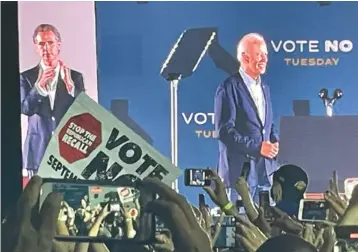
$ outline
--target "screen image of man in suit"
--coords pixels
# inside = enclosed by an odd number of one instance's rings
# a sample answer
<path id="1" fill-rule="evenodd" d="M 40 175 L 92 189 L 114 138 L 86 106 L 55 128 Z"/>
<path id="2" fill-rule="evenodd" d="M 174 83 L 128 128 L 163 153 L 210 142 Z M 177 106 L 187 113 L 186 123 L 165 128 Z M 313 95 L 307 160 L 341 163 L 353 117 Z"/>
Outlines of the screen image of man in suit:
<path id="1" fill-rule="evenodd" d="M 268 60 L 268 56 L 267 47 L 264 38 L 259 34 L 255 33 L 251 33 L 244 36 L 238 44 L 237 51 L 237 56 L 240 63 L 240 68 L 238 72 L 225 80 L 217 89 L 215 97 L 215 128 L 218 134 L 219 146 L 219 151 L 218 172 L 228 189 L 232 202 L 234 202 L 240 197 L 230 188 L 235 188 L 235 183 L 238 177 L 244 175 L 247 181 L 253 199 L 257 204 L 259 200 L 259 192 L 263 190 L 270 190 L 272 183 L 272 174 L 276 169 L 276 159 L 279 149 L 279 138 L 274 126 L 269 87 L 261 80 L 261 75 L 265 73 Z M 248 163 L 250 163 L 248 170 L 244 171 L 243 168 Z"/>
<path id="2" fill-rule="evenodd" d="M 40 24 L 35 30 L 33 34 L 33 42 L 37 53 L 40 57 L 40 61 L 38 65 L 21 73 L 20 74 L 21 113 L 28 116 L 28 126 L 27 133 L 23 149 L 23 169 L 27 169 L 29 176 L 36 174 L 48 143 L 58 124 L 76 97 L 80 92 L 85 90 L 83 80 L 82 74 L 67 67 L 63 61 L 59 58 L 62 40 L 59 32 L 53 25 L 47 24 Z"/>

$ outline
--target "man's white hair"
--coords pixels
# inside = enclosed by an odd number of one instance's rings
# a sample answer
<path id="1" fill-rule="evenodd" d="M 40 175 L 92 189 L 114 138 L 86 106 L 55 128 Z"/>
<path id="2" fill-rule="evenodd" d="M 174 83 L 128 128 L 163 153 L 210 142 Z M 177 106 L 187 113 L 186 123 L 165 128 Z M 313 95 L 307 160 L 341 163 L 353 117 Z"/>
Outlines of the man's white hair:
<path id="1" fill-rule="evenodd" d="M 245 35 L 244 35 L 239 42 L 237 46 L 237 57 L 239 62 L 243 61 L 242 60 L 242 55 L 245 51 L 246 50 L 245 46 L 245 42 L 253 41 L 251 42 L 260 41 L 265 41 L 263 36 L 261 34 L 257 33 L 250 33 Z"/>

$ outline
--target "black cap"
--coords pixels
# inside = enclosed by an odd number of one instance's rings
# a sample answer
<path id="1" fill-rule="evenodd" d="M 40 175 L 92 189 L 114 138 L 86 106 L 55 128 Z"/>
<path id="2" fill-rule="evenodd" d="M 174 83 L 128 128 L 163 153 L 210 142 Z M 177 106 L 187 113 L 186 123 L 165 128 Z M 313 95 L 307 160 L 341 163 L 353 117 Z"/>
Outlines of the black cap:
<path id="1" fill-rule="evenodd" d="M 273 180 L 279 182 L 284 190 L 292 190 L 294 189 L 303 194 L 305 192 L 308 185 L 308 176 L 306 172 L 300 167 L 292 164 L 282 165 L 277 171 L 276 170 L 273 174 Z"/>

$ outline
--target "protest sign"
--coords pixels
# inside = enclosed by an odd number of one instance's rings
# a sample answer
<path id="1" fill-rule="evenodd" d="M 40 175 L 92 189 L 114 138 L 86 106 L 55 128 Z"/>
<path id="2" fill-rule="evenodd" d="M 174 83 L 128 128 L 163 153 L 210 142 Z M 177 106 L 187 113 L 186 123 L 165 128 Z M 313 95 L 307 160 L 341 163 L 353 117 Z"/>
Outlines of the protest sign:
<path id="1" fill-rule="evenodd" d="M 91 99 L 83 91 L 75 100 L 64 116 L 54 133 L 48 145 L 40 166 L 38 174 L 43 177 L 48 178 L 81 179 L 101 179 L 114 181 L 123 175 L 129 174 L 137 177 L 141 179 L 148 176 L 159 178 L 163 182 L 169 185 L 176 180 L 181 173 L 180 169 L 176 167 L 166 158 L 119 120 L 111 113 Z"/>

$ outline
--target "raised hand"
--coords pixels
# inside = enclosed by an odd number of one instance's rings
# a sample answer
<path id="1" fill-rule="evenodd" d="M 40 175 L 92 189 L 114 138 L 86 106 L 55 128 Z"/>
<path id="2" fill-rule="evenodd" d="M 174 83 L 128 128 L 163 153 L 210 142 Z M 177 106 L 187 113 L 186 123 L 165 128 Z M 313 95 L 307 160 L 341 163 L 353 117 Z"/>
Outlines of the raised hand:
<path id="1" fill-rule="evenodd" d="M 358 225 L 358 186 L 357 184 L 353 190 L 352 195 L 352 196 L 349 202 L 349 204 L 344 214 L 341 218 L 338 223 L 338 225 Z"/>
<path id="2" fill-rule="evenodd" d="M 152 245 L 155 251 L 160 252 L 173 252 L 174 250 L 174 244 L 172 240 L 171 233 L 169 232 L 162 232 L 155 235 L 155 243 Z"/>
<path id="3" fill-rule="evenodd" d="M 336 194 L 332 191 L 328 191 L 324 193 L 324 198 L 328 203 L 330 207 L 339 217 L 343 216 L 345 212 L 348 205 L 348 202 L 340 198 L 340 196 Z"/>
<path id="4" fill-rule="evenodd" d="M 256 251 L 267 239 L 267 237 L 261 232 L 259 228 L 254 225 L 248 220 L 245 217 L 239 216 L 236 219 L 236 237 L 245 248 L 246 250 L 244 251 L 252 252 L 256 252 Z"/>
<path id="5" fill-rule="evenodd" d="M 291 218 L 288 214 L 276 207 L 271 207 L 271 212 L 272 212 L 274 216 L 274 220 L 272 224 L 272 225 L 277 227 L 286 232 L 287 233 L 289 233 L 297 235 L 302 232 L 303 228 L 303 226 L 298 220 Z"/>
<path id="6" fill-rule="evenodd" d="M 63 79 L 67 89 L 68 93 L 72 94 L 72 91 L 73 93 L 75 86 L 74 88 L 74 83 L 71 76 L 70 70 L 65 64 L 63 61 L 59 61 L 61 69 L 61 76 L 63 76 Z"/>
<path id="7" fill-rule="evenodd" d="M 348 203 L 340 197 L 339 190 L 338 179 L 338 175 L 336 170 L 334 170 L 332 179 L 329 182 L 329 186 L 330 190 L 325 193 L 324 196 L 325 199 L 328 203 L 330 207 L 329 212 L 329 221 L 333 221 L 334 222 L 343 215 L 348 205 Z"/>
<path id="8" fill-rule="evenodd" d="M 252 222 L 258 219 L 259 215 L 258 209 L 256 207 L 252 199 L 248 185 L 244 177 L 240 177 L 236 180 L 235 187 L 235 188 L 239 195 L 241 196 L 245 211 L 250 221 Z"/>
<path id="9" fill-rule="evenodd" d="M 226 193 L 225 186 L 218 174 L 214 171 L 212 169 L 212 174 L 209 179 L 214 182 L 215 188 L 209 187 L 204 187 L 203 189 L 207 192 L 211 199 L 215 204 L 221 208 L 222 208 L 228 204 L 230 202 Z"/>
<path id="10" fill-rule="evenodd" d="M 4 251 L 15 252 L 50 252 L 53 246 L 52 242 L 56 232 L 57 221 L 61 206 L 62 196 L 57 193 L 52 193 L 48 195 L 43 204 L 40 211 L 35 208 L 37 205 L 42 184 L 42 179 L 38 176 L 34 176 L 28 183 L 17 204 L 17 207 L 11 216 L 8 217 L 2 227 L 5 239 L 2 240 Z"/>
<path id="11" fill-rule="evenodd" d="M 42 71 L 39 71 L 39 75 L 37 85 L 43 90 L 47 92 L 51 88 L 47 85 L 49 85 L 49 82 L 53 80 L 55 76 L 55 68 L 48 68 Z"/>
<path id="12" fill-rule="evenodd" d="M 146 204 L 144 208 L 144 212 L 151 212 L 158 216 L 165 224 L 170 229 L 175 249 L 178 251 L 192 252 L 197 251 L 212 251 L 212 246 L 209 236 L 201 227 L 197 221 L 195 216 L 191 207 L 184 197 L 175 192 L 174 190 L 156 178 L 148 178 L 148 177 L 143 180 L 143 186 L 147 189 L 159 195 L 159 198 Z"/>

